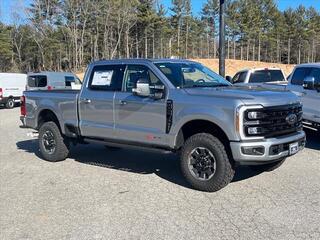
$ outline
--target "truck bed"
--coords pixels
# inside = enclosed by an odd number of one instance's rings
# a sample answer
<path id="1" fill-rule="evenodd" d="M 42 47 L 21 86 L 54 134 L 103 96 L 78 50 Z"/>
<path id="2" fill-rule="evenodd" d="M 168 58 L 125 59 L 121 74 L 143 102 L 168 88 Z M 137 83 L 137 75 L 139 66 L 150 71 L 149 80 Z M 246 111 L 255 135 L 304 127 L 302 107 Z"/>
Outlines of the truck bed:
<path id="1" fill-rule="evenodd" d="M 60 124 L 62 128 L 66 125 L 78 126 L 78 108 L 77 101 L 80 90 L 62 89 L 60 90 L 45 90 L 25 91 L 24 94 L 26 97 L 26 106 L 28 114 L 28 124 L 32 126 L 37 126 L 38 121 L 37 117 L 44 108 L 50 110 L 56 114 Z M 64 129 L 61 130 L 64 131 Z"/>

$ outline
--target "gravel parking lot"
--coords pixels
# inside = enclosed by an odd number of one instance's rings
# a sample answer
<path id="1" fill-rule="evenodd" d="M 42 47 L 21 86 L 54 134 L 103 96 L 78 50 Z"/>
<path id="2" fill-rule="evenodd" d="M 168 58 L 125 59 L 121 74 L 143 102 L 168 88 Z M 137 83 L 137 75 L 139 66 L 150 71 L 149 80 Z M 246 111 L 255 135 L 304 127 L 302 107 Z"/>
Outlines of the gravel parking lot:
<path id="1" fill-rule="evenodd" d="M 170 154 L 151 153 L 130 150 L 110 151 L 99 145 L 78 145 L 72 149 L 70 157 L 65 161 L 57 163 L 46 162 L 39 157 L 38 141 L 27 135 L 31 130 L 19 128 L 19 108 L 11 110 L 0 109 L 0 239 L 174 239 L 320 239 L 320 136 L 309 135 L 306 150 L 288 159 L 283 166 L 272 172 L 255 172 L 246 167 L 240 167 L 232 183 L 217 193 L 206 193 L 193 190 L 187 186 L 179 171 L 177 156 Z"/>

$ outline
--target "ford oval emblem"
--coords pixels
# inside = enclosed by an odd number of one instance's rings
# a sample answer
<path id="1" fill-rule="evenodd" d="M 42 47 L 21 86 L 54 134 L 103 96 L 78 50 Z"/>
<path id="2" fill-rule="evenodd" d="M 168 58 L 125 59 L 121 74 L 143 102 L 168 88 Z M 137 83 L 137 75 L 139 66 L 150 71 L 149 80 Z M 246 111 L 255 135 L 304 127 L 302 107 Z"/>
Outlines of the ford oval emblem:
<path id="1" fill-rule="evenodd" d="M 288 124 L 292 125 L 296 123 L 297 121 L 297 115 L 295 114 L 290 114 L 285 118 L 287 119 L 285 119 Z"/>

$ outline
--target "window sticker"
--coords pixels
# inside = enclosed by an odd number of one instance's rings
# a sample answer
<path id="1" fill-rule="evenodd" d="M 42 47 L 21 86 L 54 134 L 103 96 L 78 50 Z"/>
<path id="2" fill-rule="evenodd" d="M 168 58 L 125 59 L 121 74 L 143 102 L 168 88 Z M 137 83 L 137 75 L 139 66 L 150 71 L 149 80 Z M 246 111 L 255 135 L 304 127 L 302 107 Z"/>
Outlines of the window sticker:
<path id="1" fill-rule="evenodd" d="M 110 86 L 113 74 L 113 70 L 109 70 L 105 71 L 98 71 L 94 72 L 94 75 L 92 81 L 92 85 L 99 86 Z"/>

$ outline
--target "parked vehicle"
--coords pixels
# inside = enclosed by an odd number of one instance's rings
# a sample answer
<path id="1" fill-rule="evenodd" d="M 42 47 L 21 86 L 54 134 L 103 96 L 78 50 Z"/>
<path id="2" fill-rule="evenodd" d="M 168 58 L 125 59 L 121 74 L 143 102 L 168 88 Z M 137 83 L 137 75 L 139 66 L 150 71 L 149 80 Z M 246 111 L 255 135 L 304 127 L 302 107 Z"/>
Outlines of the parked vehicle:
<path id="1" fill-rule="evenodd" d="M 257 85 L 263 83 L 271 83 L 282 84 L 286 85 L 287 83 L 285 76 L 283 72 L 280 68 L 258 68 L 256 69 L 248 69 L 242 70 L 236 73 L 235 75 L 231 80 L 231 77 L 227 77 L 230 82 L 234 84 L 245 85 L 243 84 Z"/>
<path id="2" fill-rule="evenodd" d="M 14 73 L 0 73 L 0 105 L 5 105 L 6 108 L 12 108 L 14 107 L 16 103 L 20 102 L 20 98 L 22 94 L 26 87 L 27 80 L 27 76 L 26 74 Z"/>
<path id="3" fill-rule="evenodd" d="M 28 73 L 28 77 L 27 90 L 43 90 L 64 89 L 79 89 L 81 86 L 81 82 L 77 76 L 70 72 L 38 72 L 36 73 Z"/>
<path id="4" fill-rule="evenodd" d="M 320 131 L 320 106 L 319 108 L 320 100 L 320 63 L 313 63 L 309 64 L 301 64 L 296 66 L 293 71 L 290 75 L 288 79 L 288 84 L 284 85 L 266 83 L 261 86 L 271 89 L 278 89 L 287 90 L 291 91 L 300 97 L 303 104 L 303 122 L 304 126 L 313 130 Z"/>
<path id="5" fill-rule="evenodd" d="M 216 191 L 227 185 L 232 180 L 237 164 L 252 165 L 253 168 L 272 170 L 281 165 L 285 159 L 303 149 L 305 142 L 305 134 L 301 125 L 302 107 L 297 96 L 291 92 L 275 91 L 266 91 L 260 88 L 250 88 L 243 86 L 233 86 L 222 77 L 200 64 L 192 61 L 167 59 L 161 60 L 130 59 L 124 60 L 97 61 L 89 65 L 81 90 L 26 91 L 22 99 L 21 112 L 21 120 L 24 127 L 39 130 L 39 145 L 43 159 L 55 162 L 67 158 L 71 144 L 93 142 L 115 147 L 123 146 L 172 151 L 180 153 L 180 164 L 183 175 L 194 188 L 205 191 Z"/>

